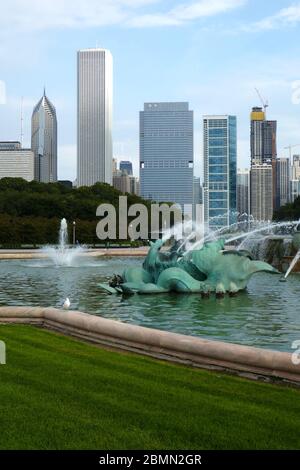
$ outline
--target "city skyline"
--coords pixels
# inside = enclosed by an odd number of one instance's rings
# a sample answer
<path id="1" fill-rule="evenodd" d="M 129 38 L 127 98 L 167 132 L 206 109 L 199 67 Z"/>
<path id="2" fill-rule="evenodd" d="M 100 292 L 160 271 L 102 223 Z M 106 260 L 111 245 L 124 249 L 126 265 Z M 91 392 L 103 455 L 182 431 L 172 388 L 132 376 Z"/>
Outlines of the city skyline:
<path id="1" fill-rule="evenodd" d="M 238 166 L 248 166 L 249 150 L 248 112 L 251 107 L 261 105 L 254 89 L 258 88 L 269 101 L 268 119 L 278 120 L 278 157 L 288 156 L 283 147 L 299 141 L 300 107 L 291 101 L 300 76 L 298 34 L 297 6 L 291 10 L 292 1 L 272 2 L 272 6 L 264 5 L 255 0 L 251 2 L 208 2 L 219 4 L 208 12 L 198 6 L 207 2 L 188 2 L 180 10 L 178 2 L 133 2 L 131 7 L 121 6 L 122 2 L 115 2 L 118 8 L 125 10 L 126 19 L 108 20 L 108 3 L 104 1 L 101 14 L 95 10 L 95 2 L 84 2 L 90 6 L 90 14 L 87 18 L 81 10 L 68 5 L 63 15 L 59 6 L 54 3 L 48 15 L 43 15 L 43 32 L 35 27 L 28 31 L 25 25 L 15 20 L 13 31 L 9 31 L 4 24 L 1 32 L 2 42 L 0 53 L 2 64 L 0 80 L 6 83 L 7 103 L 0 105 L 0 118 L 3 122 L 0 140 L 19 140 L 20 130 L 20 97 L 24 95 L 24 146 L 30 146 L 30 114 L 39 97 L 39 91 L 44 84 L 56 106 L 60 123 L 59 146 L 59 179 L 74 179 L 76 175 L 76 52 L 80 49 L 98 44 L 111 50 L 115 62 L 114 156 L 121 160 L 132 160 L 137 175 L 138 151 L 138 112 L 145 101 L 188 101 L 195 112 L 195 175 L 202 175 L 202 135 L 201 123 L 203 114 L 232 114 L 238 116 Z M 22 52 L 16 61 L 13 51 L 17 41 Z M 27 10 L 35 19 L 33 2 L 28 3 Z M 22 66 L 22 82 L 15 70 Z M 275 37 L 277 46 L 275 52 L 273 46 Z M 213 60 L 217 52 L 218 60 Z"/>

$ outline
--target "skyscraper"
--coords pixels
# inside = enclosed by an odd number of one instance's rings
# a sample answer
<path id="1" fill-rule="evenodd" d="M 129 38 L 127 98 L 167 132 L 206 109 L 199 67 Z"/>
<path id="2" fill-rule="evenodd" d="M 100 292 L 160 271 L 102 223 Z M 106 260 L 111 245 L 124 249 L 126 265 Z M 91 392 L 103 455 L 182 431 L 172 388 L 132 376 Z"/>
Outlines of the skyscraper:
<path id="1" fill-rule="evenodd" d="M 78 88 L 77 97 L 77 182 L 78 186 L 89 186 L 99 182 L 104 182 L 112 184 L 112 112 L 113 64 L 111 52 L 109 50 L 96 48 L 94 49 L 86 49 L 78 51 L 77 56 L 77 84 Z"/>
<path id="2" fill-rule="evenodd" d="M 300 180 L 300 155 L 293 155 L 293 164 L 291 170 L 291 179 L 294 180 Z"/>
<path id="3" fill-rule="evenodd" d="M 144 110 L 140 112 L 140 173 L 141 197 L 159 202 L 172 202 L 180 204 L 183 210 L 185 204 L 190 205 L 190 213 L 192 217 L 193 190 L 193 111 L 189 110 L 189 106 L 187 102 L 144 103 Z"/>
<path id="4" fill-rule="evenodd" d="M 206 228 L 215 228 L 228 226 L 236 221 L 236 199 L 237 155 L 237 121 L 235 116 L 223 115 L 217 116 L 204 116 L 203 120 L 204 144 L 204 217 Z"/>
<path id="5" fill-rule="evenodd" d="M 131 192 L 130 183 L 130 178 L 126 171 L 117 170 L 113 175 L 113 187 L 118 190 L 125 194 L 125 193 L 129 193 Z"/>
<path id="6" fill-rule="evenodd" d="M 250 173 L 249 169 L 242 170 L 238 168 L 237 175 L 237 211 L 240 217 L 246 215 L 250 216 Z"/>
<path id="7" fill-rule="evenodd" d="M 251 178 L 254 177 L 255 181 L 251 182 L 251 195 L 250 210 L 253 217 L 258 220 L 271 220 L 273 210 L 276 206 L 276 195 L 277 179 L 276 175 L 277 167 L 276 163 L 277 153 L 277 121 L 266 120 L 266 115 L 261 107 L 253 107 L 250 118 L 251 120 L 250 142 L 251 150 Z M 269 180 L 271 174 L 272 176 L 272 193 L 269 192 Z M 266 204 L 266 207 L 259 208 L 257 204 Z M 265 195 L 261 194 L 263 190 L 267 191 Z M 263 189 L 258 186 L 261 182 Z M 272 196 L 272 202 L 269 200 Z M 257 190 L 257 194 L 253 193 Z M 260 171 L 262 174 L 258 175 Z"/>
<path id="8" fill-rule="evenodd" d="M 193 183 L 194 181 L 193 187 L 194 185 L 194 204 L 203 204 L 203 198 L 201 182 L 200 177 L 198 177 L 194 176 Z"/>
<path id="9" fill-rule="evenodd" d="M 120 163 L 119 167 L 121 171 L 125 170 L 129 176 L 131 176 L 133 175 L 132 162 L 130 161 L 120 161 Z"/>
<path id="10" fill-rule="evenodd" d="M 265 112 L 261 108 L 253 107 L 251 114 L 251 165 L 257 164 L 260 165 L 267 163 L 271 164 L 276 159 L 277 155 L 276 135 L 277 133 L 277 121 L 266 120 Z"/>
<path id="11" fill-rule="evenodd" d="M 276 209 L 280 208 L 281 206 L 285 205 L 289 202 L 290 196 L 290 162 L 289 158 L 277 158 L 276 163 Z"/>
<path id="12" fill-rule="evenodd" d="M 300 195 L 300 180 L 296 179 L 297 180 L 293 179 L 290 182 L 290 202 L 293 203 L 297 197 L 298 198 Z"/>
<path id="13" fill-rule="evenodd" d="M 129 176 L 130 182 L 130 193 L 132 194 L 139 195 L 140 193 L 139 185 L 139 181 L 137 177 L 133 176 Z"/>
<path id="14" fill-rule="evenodd" d="M 251 177 L 250 175 L 251 187 L 250 191 L 251 193 L 251 214 L 256 221 L 268 221 L 272 220 L 273 214 L 273 172 L 272 165 L 266 163 L 261 165 L 252 165 L 251 170 Z"/>
<path id="15" fill-rule="evenodd" d="M 57 182 L 57 121 L 55 108 L 46 95 L 45 90 L 44 89 L 44 94 L 33 110 L 31 126 L 31 148 L 34 153 L 35 160 L 34 171 L 34 178 L 38 181 L 47 183 L 49 182 Z"/>
<path id="16" fill-rule="evenodd" d="M 0 179 L 5 177 L 16 178 L 22 178 L 27 181 L 32 181 L 34 178 L 34 152 L 30 149 L 22 149 L 20 142 L 0 142 Z"/>

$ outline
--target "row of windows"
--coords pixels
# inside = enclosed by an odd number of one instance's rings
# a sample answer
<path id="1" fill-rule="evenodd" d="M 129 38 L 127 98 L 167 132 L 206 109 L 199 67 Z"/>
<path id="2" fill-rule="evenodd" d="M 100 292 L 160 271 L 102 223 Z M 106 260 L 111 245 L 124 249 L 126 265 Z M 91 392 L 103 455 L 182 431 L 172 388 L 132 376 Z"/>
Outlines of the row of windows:
<path id="1" fill-rule="evenodd" d="M 208 120 L 208 127 L 211 128 L 227 128 L 227 120 L 223 119 L 214 119 L 212 120 Z"/>
<path id="2" fill-rule="evenodd" d="M 227 209 L 227 200 L 223 200 L 225 201 L 210 201 L 209 205 L 210 207 L 210 209 Z"/>
<path id="3" fill-rule="evenodd" d="M 186 132 L 180 131 L 146 131 L 148 132 L 140 133 L 141 137 L 189 137 L 193 135 L 193 132 L 191 131 Z"/>
<path id="4" fill-rule="evenodd" d="M 141 162 L 141 168 L 146 169 L 162 168 L 166 169 L 171 168 L 193 168 L 193 162 L 189 162 L 185 160 L 156 160 L 152 161 Z"/>
<path id="5" fill-rule="evenodd" d="M 223 156 L 221 157 L 209 157 L 209 164 L 212 165 L 227 165 L 227 157 L 223 157 Z"/>
<path id="6" fill-rule="evenodd" d="M 227 182 L 227 174 L 210 174 L 209 179 L 211 183 L 226 182 Z"/>
<path id="7" fill-rule="evenodd" d="M 220 139 L 214 138 L 210 138 L 208 144 L 209 142 L 209 147 L 226 147 L 227 145 L 227 139 L 225 138 L 218 138 Z"/>
<path id="8" fill-rule="evenodd" d="M 225 128 L 217 129 L 209 129 L 209 137 L 227 137 L 227 129 Z"/>
<path id="9" fill-rule="evenodd" d="M 210 192 L 209 194 L 209 198 L 211 201 L 218 200 L 227 200 L 228 194 L 227 196 L 227 192 L 223 192 L 219 191 L 221 192 Z"/>
<path id="10" fill-rule="evenodd" d="M 214 182 L 210 182 L 209 185 L 209 190 L 216 191 L 227 191 L 228 189 L 228 184 L 223 182 L 224 183 L 217 182 L 219 183 Z"/>
<path id="11" fill-rule="evenodd" d="M 210 220 L 211 218 L 224 217 L 227 221 L 227 217 L 228 213 L 227 208 L 223 209 L 218 208 L 220 209 L 213 209 L 209 211 L 209 216 Z"/>
<path id="12" fill-rule="evenodd" d="M 222 174 L 226 174 L 227 176 L 227 165 L 210 165 L 209 168 L 210 175 Z"/>
<path id="13" fill-rule="evenodd" d="M 209 155 L 210 157 L 219 156 L 223 156 L 223 157 L 227 156 L 227 147 L 216 147 L 214 148 L 209 148 Z"/>

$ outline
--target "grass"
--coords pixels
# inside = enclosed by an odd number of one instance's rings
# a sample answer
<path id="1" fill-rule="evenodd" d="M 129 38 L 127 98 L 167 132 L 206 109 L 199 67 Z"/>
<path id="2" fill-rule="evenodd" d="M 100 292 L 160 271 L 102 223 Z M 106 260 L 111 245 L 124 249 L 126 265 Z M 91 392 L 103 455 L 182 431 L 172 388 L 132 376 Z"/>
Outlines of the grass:
<path id="1" fill-rule="evenodd" d="M 50 332 L 30 326 L 20 325 L 0 325 L 0 339 L 6 341 L 7 353 L 7 364 L 0 366 L 0 449 L 191 449 L 300 449 L 300 391 L 295 389 L 249 381 L 234 377 L 170 364 L 131 354 L 124 354 L 105 350 Z"/>

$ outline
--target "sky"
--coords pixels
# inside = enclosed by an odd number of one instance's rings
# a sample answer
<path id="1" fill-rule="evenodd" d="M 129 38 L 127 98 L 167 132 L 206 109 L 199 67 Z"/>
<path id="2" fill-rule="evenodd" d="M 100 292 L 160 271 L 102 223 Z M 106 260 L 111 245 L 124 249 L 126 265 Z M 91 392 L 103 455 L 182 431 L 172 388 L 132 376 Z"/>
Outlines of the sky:
<path id="1" fill-rule="evenodd" d="M 289 151 L 283 148 L 300 143 L 300 1 L 282 0 L 109 0 L 12 0 L 1 5 L 0 26 L 0 140 L 20 140 L 21 100 L 23 96 L 23 147 L 29 147 L 32 109 L 42 95 L 44 86 L 48 97 L 56 107 L 58 122 L 58 179 L 76 179 L 76 50 L 90 47 L 104 47 L 112 52 L 114 63 L 114 104 L 113 127 L 114 155 L 118 160 L 127 159 L 132 160 L 135 172 L 138 176 L 139 112 L 147 101 L 188 101 L 194 113 L 195 157 L 195 173 L 202 177 L 202 116 L 206 114 L 232 114 L 238 117 L 238 164 L 240 168 L 249 167 L 249 115 L 252 107 L 262 104 L 254 88 L 259 88 L 261 94 L 269 103 L 268 118 L 278 120 L 278 156 L 289 156 Z M 300 146 L 293 149 L 293 153 L 300 153 Z"/>

